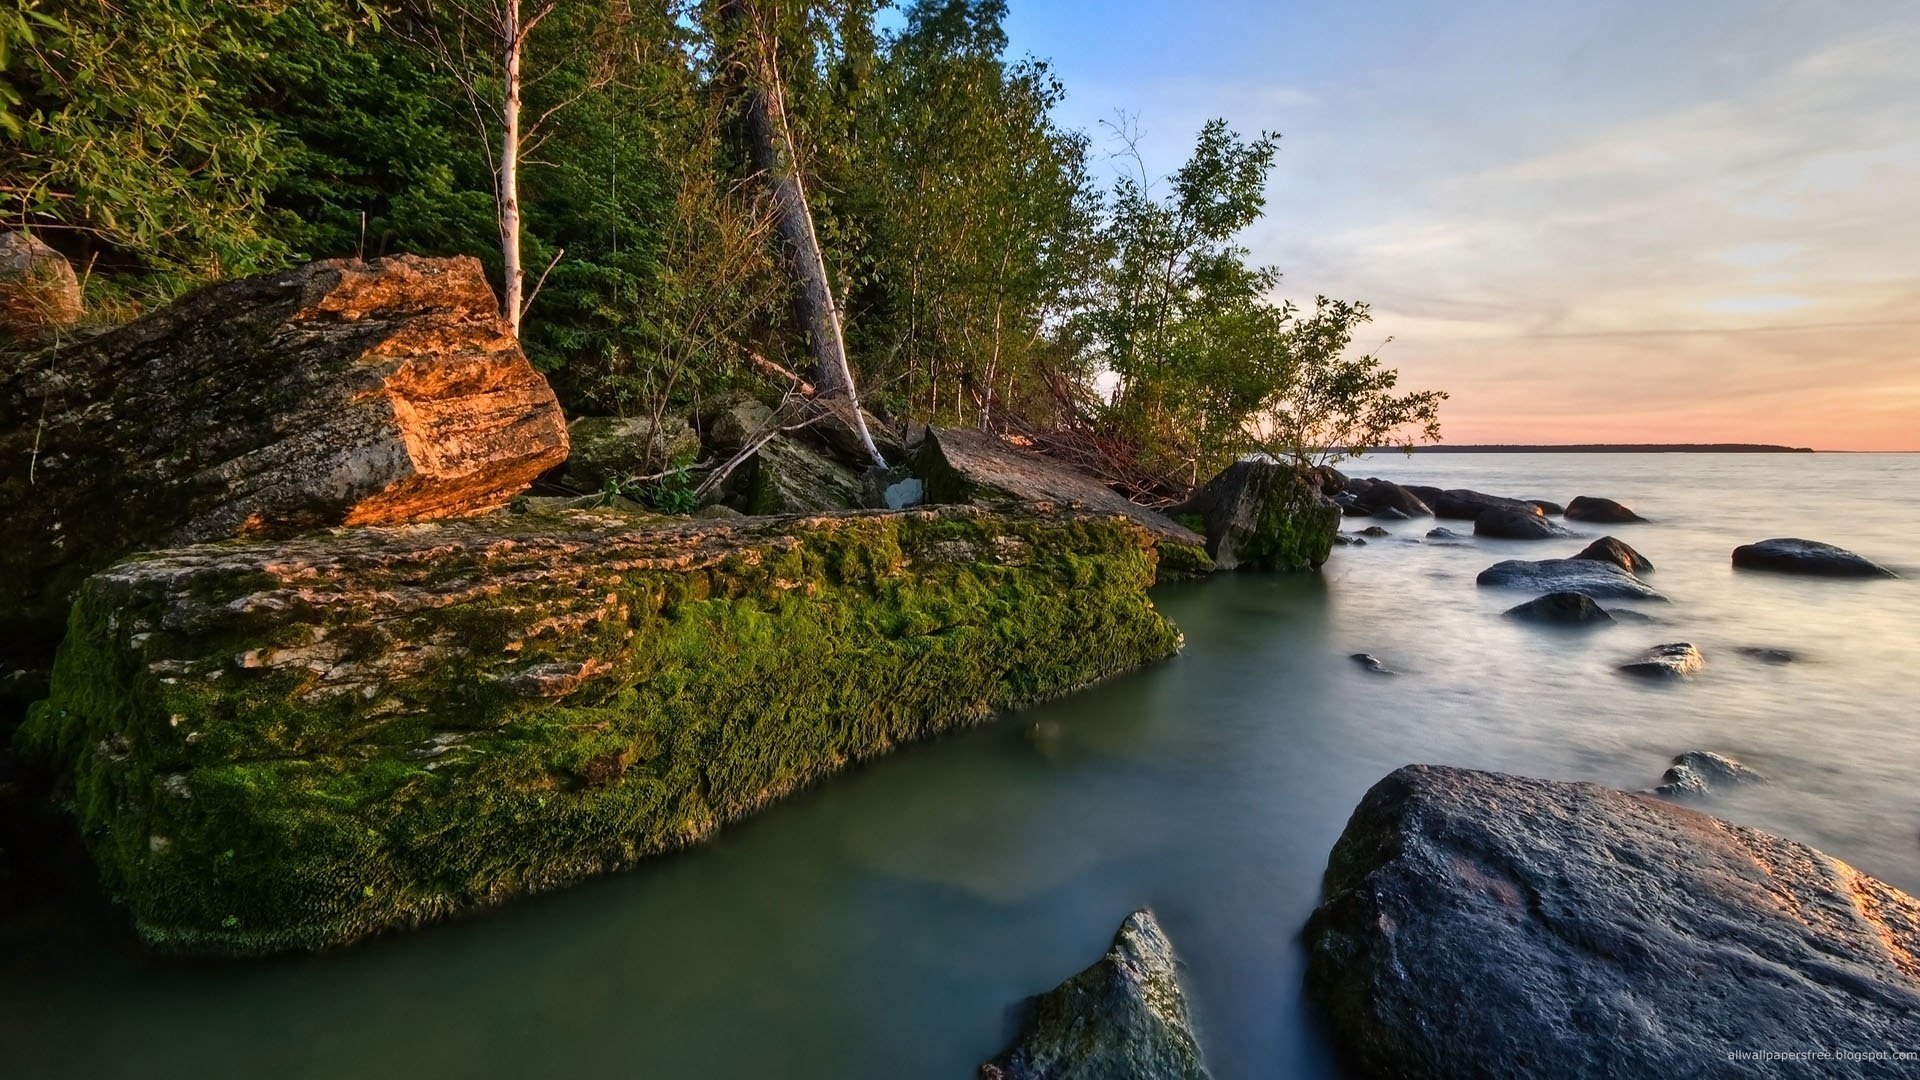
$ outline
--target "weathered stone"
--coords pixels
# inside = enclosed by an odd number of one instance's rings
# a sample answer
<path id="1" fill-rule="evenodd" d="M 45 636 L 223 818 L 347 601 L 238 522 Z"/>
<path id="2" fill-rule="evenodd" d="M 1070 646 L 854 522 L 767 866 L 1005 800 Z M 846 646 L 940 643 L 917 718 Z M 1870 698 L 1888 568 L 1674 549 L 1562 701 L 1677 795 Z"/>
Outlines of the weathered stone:
<path id="1" fill-rule="evenodd" d="M 1484 570 L 1475 578 L 1478 585 L 1522 589 L 1540 592 L 1579 592 L 1595 598 L 1633 598 L 1665 600 L 1664 596 L 1627 571 L 1609 562 L 1576 558 L 1531 561 L 1523 560 L 1505 560 Z"/>
<path id="2" fill-rule="evenodd" d="M 1172 654 L 1180 638 L 1145 596 L 1155 568 L 1150 539 L 1123 519 L 1070 513 L 1019 517 L 956 509 L 718 522 L 648 519 L 582 510 L 341 531 L 268 544 L 215 544 L 139 556 L 89 579 L 81 590 L 51 688 L 15 741 L 24 757 L 63 774 L 104 881 L 149 942 L 182 949 L 246 953 L 325 946 L 573 882 L 700 839 L 795 789 L 893 748 Z"/>
<path id="3" fill-rule="evenodd" d="M 1426 503 L 1438 518 L 1472 521 L 1488 510 L 1508 510 L 1526 514 L 1540 514 L 1539 508 L 1525 501 L 1489 495 L 1468 489 L 1452 489 L 1444 490 L 1429 486 L 1409 485 L 1405 488 Z"/>
<path id="4" fill-rule="evenodd" d="M 339 260 L 212 286 L 122 328 L 37 353 L 0 356 L 0 564 L 0 638 L 16 656 L 47 657 L 59 639 L 71 593 L 86 575 L 137 549 L 239 536 L 282 536 L 324 526 L 442 518 L 500 506 L 567 455 L 566 429 L 553 393 L 508 333 L 478 260 L 400 257 L 367 263 Z"/>
<path id="5" fill-rule="evenodd" d="M 1652 793 L 1668 797 L 1704 796 L 1711 793 L 1716 785 L 1723 787 L 1766 782 L 1766 777 L 1735 760 L 1711 752 L 1690 751 L 1675 757 Z"/>
<path id="6" fill-rule="evenodd" d="M 690 464 L 698 458 L 702 444 L 690 424 L 677 417 L 667 417 L 656 423 L 651 417 L 582 417 L 568 424 L 570 451 L 564 471 L 568 482 L 581 489 L 599 489 L 610 480 L 661 473 L 673 467 Z"/>
<path id="7" fill-rule="evenodd" d="M 1537 509 L 1529 507 L 1527 511 L 1508 509 L 1488 509 L 1475 518 L 1474 535 L 1513 540 L 1539 540 L 1568 537 L 1574 534 L 1544 517 Z"/>
<path id="8" fill-rule="evenodd" d="M 1203 1080 L 1208 1076 L 1178 977 L 1176 953 L 1151 913 L 1142 909 L 1126 918 L 1105 957 L 1051 991 L 1028 1000 L 1024 1027 L 1015 1044 L 980 1069 L 981 1080 Z"/>
<path id="9" fill-rule="evenodd" d="M 1569 624 L 1613 623 L 1613 617 L 1589 596 L 1583 593 L 1562 591 L 1549 593 L 1504 611 L 1507 616 L 1534 622 Z"/>
<path id="10" fill-rule="evenodd" d="M 1565 519 L 1603 524 L 1612 524 L 1642 522 L 1646 520 L 1627 507 L 1613 500 L 1597 497 L 1581 496 L 1573 499 L 1565 506 Z"/>
<path id="11" fill-rule="evenodd" d="M 1209 570 L 1206 538 L 1168 516 L 1130 501 L 1090 476 L 1035 451 L 1015 447 L 995 435 L 970 429 L 933 428 L 915 456 L 914 469 L 925 481 L 924 499 L 931 504 L 969 503 L 1010 510 L 1025 508 L 1077 508 L 1092 512 L 1125 516 L 1152 536 L 1161 550 L 1162 572 L 1188 573 Z"/>
<path id="12" fill-rule="evenodd" d="M 1794 538 L 1775 538 L 1737 547 L 1732 554 L 1732 564 L 1737 568 L 1830 577 L 1898 577 L 1894 572 L 1850 551 L 1826 543 Z"/>
<path id="13" fill-rule="evenodd" d="M 748 467 L 746 512 L 757 515 L 807 513 L 861 508 L 862 504 L 861 477 L 852 469 L 822 451 L 789 436 L 777 435 L 762 443 Z"/>
<path id="14" fill-rule="evenodd" d="M 1625 673 L 1649 678 L 1675 678 L 1691 676 L 1704 667 L 1704 657 L 1692 643 L 1679 642 L 1655 646 L 1635 660 L 1620 666 L 1619 670 Z"/>
<path id="15" fill-rule="evenodd" d="M 718 450 L 728 452 L 737 451 L 759 436 L 768 432 L 776 423 L 774 409 L 751 397 L 736 397 L 721 400 L 703 411 L 700 418 L 707 442 Z"/>
<path id="16" fill-rule="evenodd" d="M 1378 515 L 1387 510 L 1394 510 L 1407 517 L 1433 517 L 1433 510 L 1414 493 L 1401 485 L 1375 478 L 1369 478 L 1365 487 L 1355 493 L 1355 504 Z"/>
<path id="17" fill-rule="evenodd" d="M 1422 765 L 1399 769 L 1367 793 L 1332 852 L 1321 905 L 1307 924 L 1307 987 L 1340 1045 L 1363 1074 L 1420 1080 L 1472 1076 L 1497 1080 L 1650 1077 L 1910 1077 L 1913 1064 L 1871 1054 L 1920 1046 L 1920 901 L 1811 848 L 1653 798 L 1597 787 Z M 1861 1051 L 1811 1063 L 1798 1056 L 1809 1051 Z"/>
<path id="18" fill-rule="evenodd" d="M 1328 559 L 1341 518 L 1340 509 L 1320 493 L 1315 483 L 1290 464 L 1248 458 L 1231 464 L 1172 512 L 1196 515 L 1205 523 L 1207 553 L 1219 569 L 1251 568 L 1297 571 L 1316 569 Z"/>
<path id="19" fill-rule="evenodd" d="M 73 325 L 83 313 L 82 291 L 78 278 L 66 258 L 32 234 L 20 229 L 0 234 L 0 336 L 25 337 Z"/>
<path id="20" fill-rule="evenodd" d="M 1595 541 L 1572 558 L 1598 561 L 1612 564 L 1630 573 L 1639 574 L 1652 572 L 1654 568 L 1650 561 L 1627 544 L 1611 536 L 1607 536 Z"/>

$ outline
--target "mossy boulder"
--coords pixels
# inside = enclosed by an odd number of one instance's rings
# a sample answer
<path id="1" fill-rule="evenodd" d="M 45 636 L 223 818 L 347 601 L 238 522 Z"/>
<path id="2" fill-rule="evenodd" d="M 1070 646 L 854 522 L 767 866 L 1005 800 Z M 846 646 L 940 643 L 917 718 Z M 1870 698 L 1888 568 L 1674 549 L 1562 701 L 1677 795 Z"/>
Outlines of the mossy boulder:
<path id="1" fill-rule="evenodd" d="M 799 787 L 900 746 L 1173 654 L 1181 638 L 1147 600 L 1155 549 L 1125 520 L 1079 515 L 1014 516 L 955 510 L 665 523 L 602 510 L 534 513 L 416 526 L 347 529 L 274 544 L 225 543 L 137 556 L 89 579 L 80 591 L 50 690 L 18 734 L 15 748 L 62 778 L 106 887 L 150 944 L 184 950 L 248 954 L 328 946 L 574 882 L 698 840 Z"/>
<path id="2" fill-rule="evenodd" d="M 1318 480 L 1289 464 L 1249 458 L 1230 465 L 1173 511 L 1178 515 L 1193 515 L 1205 528 L 1207 553 L 1219 569 L 1251 568 L 1296 571 L 1316 569 L 1328 559 L 1342 516 L 1341 508 L 1322 494 Z"/>
<path id="3" fill-rule="evenodd" d="M 565 470 L 568 482 L 583 489 L 600 489 L 610 480 L 657 473 L 694 462 L 699 456 L 702 442 L 686 420 L 669 416 L 656 420 L 649 417 L 581 417 L 568 424 L 570 450 Z"/>
<path id="4" fill-rule="evenodd" d="M 747 467 L 746 511 L 756 515 L 811 513 L 860 508 L 863 504 L 863 486 L 861 476 L 848 466 L 814 446 L 781 434 L 764 441 Z"/>
<path id="5" fill-rule="evenodd" d="M 1136 911 L 1124 921 L 1106 955 L 1052 991 L 1028 1000 L 1023 1030 L 1015 1044 L 980 1069 L 981 1080 L 1205 1080 L 1208 1076 L 1179 981 L 1175 951 L 1150 911 Z"/>

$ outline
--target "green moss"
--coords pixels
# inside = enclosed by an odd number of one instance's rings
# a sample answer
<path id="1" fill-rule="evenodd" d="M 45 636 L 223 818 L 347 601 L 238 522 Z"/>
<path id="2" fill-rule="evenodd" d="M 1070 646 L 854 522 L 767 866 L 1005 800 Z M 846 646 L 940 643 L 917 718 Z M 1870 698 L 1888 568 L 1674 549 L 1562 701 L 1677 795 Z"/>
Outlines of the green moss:
<path id="1" fill-rule="evenodd" d="M 511 575 L 459 551 L 380 561 L 396 583 L 430 581 L 463 601 L 382 612 L 362 570 L 351 582 L 302 579 L 302 600 L 253 609 L 235 603 L 261 586 L 245 572 L 194 582 L 196 619 L 168 621 L 186 584 L 163 576 L 101 575 L 82 588 L 51 690 L 18 735 L 19 750 L 67 773 L 86 838 L 109 889 L 131 909 L 141 934 L 159 946 L 241 953 L 320 947 L 574 881 L 689 843 L 803 785 L 896 747 L 1172 654 L 1180 638 L 1144 596 L 1156 567 L 1141 532 L 1119 521 L 955 513 L 815 518 L 692 568 L 599 567 L 591 550 L 542 575 Z M 555 696 L 530 696 L 513 681 L 541 665 L 591 673 Z M 388 665 L 369 687 L 327 697 L 321 678 L 360 666 Z M 347 583 L 366 604 L 327 596 Z"/>

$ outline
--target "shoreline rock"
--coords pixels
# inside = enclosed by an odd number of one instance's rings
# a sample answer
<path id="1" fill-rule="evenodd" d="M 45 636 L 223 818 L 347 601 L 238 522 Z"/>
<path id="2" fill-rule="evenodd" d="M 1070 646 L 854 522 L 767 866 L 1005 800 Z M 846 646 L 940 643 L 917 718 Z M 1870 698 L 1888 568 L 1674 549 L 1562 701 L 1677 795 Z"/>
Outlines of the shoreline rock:
<path id="1" fill-rule="evenodd" d="M 1852 552 L 1827 543 L 1794 538 L 1775 538 L 1737 547 L 1732 554 L 1732 563 L 1735 568 L 1816 576 L 1862 578 L 1898 578 L 1893 571 Z"/>
<path id="2" fill-rule="evenodd" d="M 1178 516 L 1194 515 L 1204 524 L 1206 552 L 1218 570 L 1231 570 L 1242 567 L 1286 571 L 1317 570 L 1329 557 L 1342 516 L 1339 507 L 1321 494 L 1309 478 L 1289 464 L 1265 460 L 1244 459 L 1230 465 L 1169 513 Z M 1378 535 L 1376 526 L 1361 531 L 1362 536 Z"/>

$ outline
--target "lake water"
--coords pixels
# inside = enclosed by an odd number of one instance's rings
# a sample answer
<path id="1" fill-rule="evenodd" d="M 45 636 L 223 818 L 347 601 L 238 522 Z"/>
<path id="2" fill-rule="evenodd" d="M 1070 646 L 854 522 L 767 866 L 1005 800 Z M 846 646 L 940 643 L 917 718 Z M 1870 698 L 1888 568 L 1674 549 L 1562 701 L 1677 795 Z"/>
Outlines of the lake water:
<path id="1" fill-rule="evenodd" d="M 1563 502 L 1585 493 L 1624 500 L 1655 522 L 1609 528 L 1656 563 L 1651 580 L 1673 603 L 1638 605 L 1660 621 L 1563 632 L 1498 617 L 1523 596 L 1475 587 L 1474 574 L 1499 558 L 1569 555 L 1587 541 L 1417 543 L 1434 521 L 1388 523 L 1395 537 L 1337 550 L 1322 576 L 1227 575 L 1159 590 L 1155 599 L 1188 636 L 1180 658 L 951 738 L 910 749 L 792 799 L 701 849 L 563 893 L 332 954 L 257 962 L 186 962 L 144 956 L 97 897 L 31 912 L 0 928 L 0 1054 L 9 1077 L 83 1077 L 966 1077 L 1007 1040 L 1009 1007 L 1091 963 L 1130 909 L 1153 906 L 1182 956 L 1209 1060 L 1219 1078 L 1334 1075 L 1328 1050 L 1302 1003 L 1299 929 L 1315 902 L 1327 853 L 1366 788 L 1402 763 L 1443 763 L 1638 788 L 1655 783 L 1671 755 L 1694 748 L 1731 754 L 1774 780 L 1705 801 L 1709 811 L 1806 841 L 1910 891 L 1920 891 L 1920 734 L 1913 683 L 1920 641 L 1920 455 L 1429 455 L 1348 463 L 1349 473 Z M 1818 580 L 1731 571 L 1731 547 L 1775 535 L 1829 540 L 1900 570 L 1903 581 Z M 1613 671 L 1643 647 L 1682 639 L 1701 646 L 1709 666 L 1684 685 L 1647 685 Z M 1792 648 L 1801 662 L 1770 665 L 1737 654 L 1741 645 Z M 1370 651 L 1403 675 L 1373 676 L 1346 658 Z"/>

